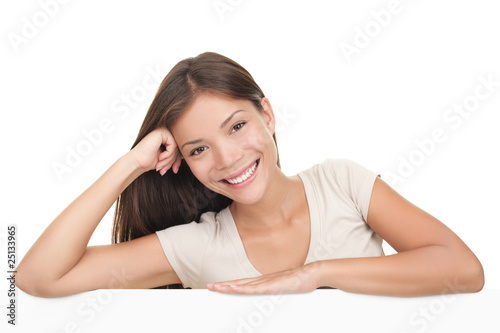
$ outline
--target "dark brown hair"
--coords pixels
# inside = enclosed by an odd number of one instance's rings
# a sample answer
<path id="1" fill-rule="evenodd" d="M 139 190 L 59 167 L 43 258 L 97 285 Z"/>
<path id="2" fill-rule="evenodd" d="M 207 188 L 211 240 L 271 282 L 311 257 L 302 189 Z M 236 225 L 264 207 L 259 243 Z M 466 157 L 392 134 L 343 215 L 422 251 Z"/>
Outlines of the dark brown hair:
<path id="1" fill-rule="evenodd" d="M 202 213 L 209 211 L 217 212 L 228 206 L 232 200 L 205 187 L 191 172 L 186 162 L 182 160 L 178 173 L 174 174 L 170 169 L 164 176 L 153 170 L 144 173 L 136 179 L 122 192 L 117 201 L 114 218 L 112 237 L 112 243 L 128 241 L 166 228 L 199 220 Z M 147 113 L 132 148 L 136 145 L 148 134 L 157 128 L 166 127 L 171 131 L 176 121 L 201 93 L 213 93 L 237 99 L 250 100 L 259 111 L 263 110 L 261 103 L 264 94 L 248 71 L 232 60 L 217 53 L 207 52 L 192 58 L 185 59 L 176 64 L 163 80 Z M 274 140 L 277 148 L 275 133 L 273 134 Z M 280 166 L 278 155 L 278 166 Z"/>

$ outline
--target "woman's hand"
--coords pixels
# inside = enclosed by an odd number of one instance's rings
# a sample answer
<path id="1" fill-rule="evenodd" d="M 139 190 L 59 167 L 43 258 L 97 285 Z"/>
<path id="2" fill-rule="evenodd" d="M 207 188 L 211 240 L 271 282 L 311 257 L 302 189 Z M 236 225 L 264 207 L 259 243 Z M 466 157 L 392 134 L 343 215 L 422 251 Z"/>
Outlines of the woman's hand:
<path id="1" fill-rule="evenodd" d="M 216 291 L 224 293 L 247 294 L 266 294 L 293 293 L 310 292 L 320 287 L 318 281 L 318 273 L 316 265 L 313 262 L 296 269 L 292 269 L 269 274 L 262 275 L 258 277 L 241 279 L 216 283 L 207 285 L 207 288 L 212 291 Z"/>
<path id="2" fill-rule="evenodd" d="M 171 167 L 174 173 L 177 173 L 181 164 L 181 160 L 182 158 L 172 134 L 165 128 L 158 128 L 147 135 L 129 152 L 140 167 L 144 172 L 155 169 L 163 176 Z M 163 144 L 167 150 L 162 152 L 161 147 Z"/>
<path id="3" fill-rule="evenodd" d="M 147 288 L 180 282 L 164 254 L 154 234 L 127 242 L 105 246 L 89 247 L 88 243 L 98 224 L 123 192 L 142 172 L 158 167 L 163 175 L 171 166 L 175 173 L 180 165 L 179 152 L 171 134 L 165 129 L 159 129 L 150 133 L 131 150 L 119 159 L 84 192 L 56 217 L 34 244 L 17 267 L 16 284 L 23 290 L 33 295 L 48 297 L 56 297 L 86 291 L 105 288 Z M 125 281 L 121 279 L 117 280 L 117 272 L 122 272 L 125 267 L 127 273 Z M 166 145 L 166 151 L 161 152 L 161 145 Z M 145 257 L 140 260 L 129 260 L 133 258 Z"/>

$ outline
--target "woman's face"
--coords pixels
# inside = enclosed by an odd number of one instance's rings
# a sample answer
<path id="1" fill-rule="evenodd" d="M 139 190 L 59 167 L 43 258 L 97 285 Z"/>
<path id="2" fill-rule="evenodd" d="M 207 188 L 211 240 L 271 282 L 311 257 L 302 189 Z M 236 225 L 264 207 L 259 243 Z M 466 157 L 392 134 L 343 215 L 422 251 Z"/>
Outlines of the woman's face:
<path id="1" fill-rule="evenodd" d="M 206 93 L 199 96 L 190 108 L 185 111 L 172 128 L 172 133 L 183 157 L 197 179 L 208 188 L 239 203 L 250 204 L 258 202 L 266 192 L 277 167 L 277 152 L 272 135 L 275 128 L 275 118 L 270 104 L 267 98 L 262 99 L 262 105 L 265 111 L 258 111 L 251 101 L 234 99 L 219 95 Z"/>

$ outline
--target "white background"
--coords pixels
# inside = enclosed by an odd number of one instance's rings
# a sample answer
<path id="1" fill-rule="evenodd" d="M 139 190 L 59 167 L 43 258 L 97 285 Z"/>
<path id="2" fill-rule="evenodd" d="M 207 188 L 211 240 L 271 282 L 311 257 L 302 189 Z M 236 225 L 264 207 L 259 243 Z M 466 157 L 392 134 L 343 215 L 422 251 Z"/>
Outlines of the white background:
<path id="1" fill-rule="evenodd" d="M 207 51 L 214 51 L 234 59 L 250 72 L 271 102 L 278 116 L 278 141 L 282 169 L 290 176 L 327 158 L 349 158 L 382 175 L 398 174 L 403 159 L 422 155 L 412 173 L 393 185 L 403 196 L 441 220 L 461 237 L 480 259 L 485 269 L 486 283 L 484 292 L 500 288 L 498 190 L 500 185 L 499 134 L 500 86 L 494 87 L 492 93 L 455 127 L 443 118 L 449 108 L 470 99 L 481 84 L 480 77 L 500 83 L 500 51 L 498 9 L 495 1 L 459 1 L 401 0 L 395 13 L 381 27 L 373 14 L 387 9 L 392 1 L 212 1 L 69 1 L 65 4 L 47 0 L 2 3 L 0 10 L 1 34 L 0 91 L 2 175 L 0 237 L 4 254 L 7 224 L 18 224 L 18 259 L 22 257 L 51 221 L 132 145 L 155 91 L 151 89 L 123 114 L 115 112 L 118 105 L 124 106 L 123 96 L 138 92 L 150 69 L 161 69 L 164 75 L 180 60 Z M 81 147 L 87 139 L 84 133 L 96 129 L 104 119 L 109 119 L 113 126 L 70 171 L 58 176 L 54 168 L 55 163 L 65 164 L 69 149 Z M 112 208 L 91 238 L 91 244 L 110 243 Z M 440 128 L 447 137 L 424 156 L 415 142 L 430 139 L 434 130 Z M 342 42 L 360 48 L 348 58 L 342 51 Z M 360 31 L 371 28 L 369 35 L 360 46 Z M 213 4 L 226 4 L 226 11 L 217 10 Z"/>

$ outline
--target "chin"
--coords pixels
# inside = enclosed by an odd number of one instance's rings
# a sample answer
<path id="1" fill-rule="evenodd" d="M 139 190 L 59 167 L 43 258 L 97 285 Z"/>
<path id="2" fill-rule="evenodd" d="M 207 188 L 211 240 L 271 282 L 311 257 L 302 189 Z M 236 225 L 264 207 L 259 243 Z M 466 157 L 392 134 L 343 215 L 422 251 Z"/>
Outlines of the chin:
<path id="1" fill-rule="evenodd" d="M 244 188 L 237 191 L 227 189 L 223 187 L 218 186 L 214 186 L 210 189 L 217 193 L 227 197 L 239 204 L 250 205 L 255 204 L 261 201 L 265 194 L 267 189 L 259 187 L 260 184 L 252 184 L 254 185 L 258 185 L 251 188 Z"/>
<path id="2" fill-rule="evenodd" d="M 247 205 L 251 205 L 256 204 L 260 201 L 261 201 L 263 196 L 261 195 L 249 196 L 251 195 L 243 195 L 233 198 L 233 201 L 239 204 Z"/>
<path id="3" fill-rule="evenodd" d="M 229 198 L 235 202 L 239 204 L 250 205 L 258 203 L 263 197 L 265 192 L 261 190 L 254 189 L 247 191 L 242 191 L 239 193 L 235 193 L 231 191 L 223 190 L 219 187 L 215 188 L 211 190 Z"/>

